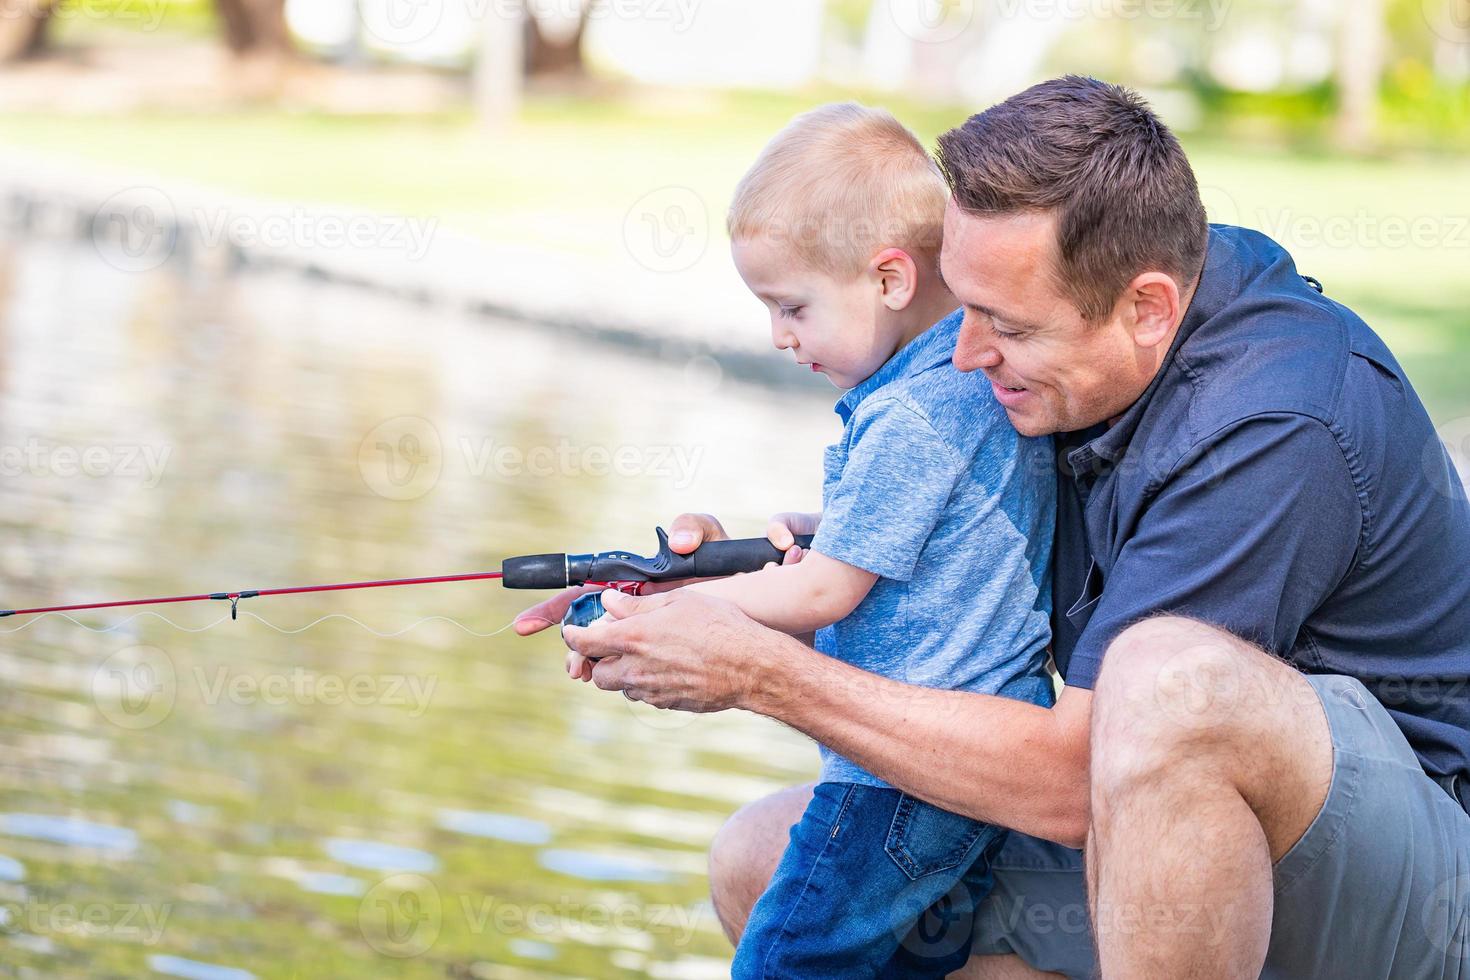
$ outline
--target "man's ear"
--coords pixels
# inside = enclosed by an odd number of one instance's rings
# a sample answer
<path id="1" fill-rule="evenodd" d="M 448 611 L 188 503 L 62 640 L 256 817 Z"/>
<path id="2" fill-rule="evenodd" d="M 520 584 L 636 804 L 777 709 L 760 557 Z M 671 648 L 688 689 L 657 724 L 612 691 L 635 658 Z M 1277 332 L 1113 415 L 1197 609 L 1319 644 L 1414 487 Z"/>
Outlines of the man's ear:
<path id="1" fill-rule="evenodd" d="M 1122 298 L 1124 321 L 1139 348 L 1151 350 L 1158 347 L 1169 339 L 1182 314 L 1180 289 L 1174 278 L 1163 272 L 1151 271 L 1139 274 L 1125 287 Z"/>
<path id="2" fill-rule="evenodd" d="M 904 250 L 897 248 L 886 248 L 876 254 L 870 262 L 869 273 L 880 289 L 880 300 L 888 310 L 897 312 L 906 308 L 914 299 L 918 286 L 918 268 L 912 257 Z"/>

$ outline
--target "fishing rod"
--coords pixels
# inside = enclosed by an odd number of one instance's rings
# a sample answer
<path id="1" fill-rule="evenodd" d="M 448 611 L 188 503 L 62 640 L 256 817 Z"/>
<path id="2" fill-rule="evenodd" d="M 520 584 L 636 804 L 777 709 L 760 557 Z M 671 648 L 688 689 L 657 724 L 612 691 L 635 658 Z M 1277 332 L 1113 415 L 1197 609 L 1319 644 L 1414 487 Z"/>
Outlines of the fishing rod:
<path id="1" fill-rule="evenodd" d="M 687 555 L 672 552 L 665 530 L 657 527 L 658 552 L 646 557 L 622 550 L 585 554 L 549 553 L 504 558 L 499 572 L 483 572 L 276 588 L 240 590 L 159 597 L 101 601 L 1 610 L 0 618 L 136 606 L 208 601 L 230 601 L 231 619 L 237 619 L 240 600 L 270 596 L 472 581 L 501 580 L 503 587 L 521 590 L 550 590 L 583 585 L 600 586 L 639 595 L 646 584 L 693 578 L 718 577 L 759 570 L 769 563 L 782 561 L 783 553 L 763 537 L 706 542 Z M 588 593 L 575 599 L 562 625 L 588 625 L 603 614 L 598 593 Z M 797 535 L 795 539 L 798 546 L 809 547 L 813 536 Z"/>

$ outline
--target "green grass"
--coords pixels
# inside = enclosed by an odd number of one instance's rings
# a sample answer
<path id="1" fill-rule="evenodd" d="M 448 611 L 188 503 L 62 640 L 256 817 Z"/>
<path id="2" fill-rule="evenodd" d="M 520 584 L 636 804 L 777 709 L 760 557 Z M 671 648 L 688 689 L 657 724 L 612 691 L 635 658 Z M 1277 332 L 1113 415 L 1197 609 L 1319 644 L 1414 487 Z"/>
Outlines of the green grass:
<path id="1" fill-rule="evenodd" d="M 0 119 L 0 141 L 142 173 L 155 173 L 254 194 L 437 217 L 443 224 L 493 238 L 599 257 L 621 247 L 621 219 L 641 196 L 666 185 L 686 186 L 700 195 L 717 227 L 733 185 L 767 138 L 796 113 L 833 95 L 654 93 L 607 99 L 535 97 L 513 130 L 489 135 L 463 112 L 414 117 L 342 117 L 268 110 L 204 114 L 141 114 L 124 117 L 13 115 Z M 1360 159 L 1284 147 L 1229 144 L 1196 137 L 1187 141 L 1213 218 L 1263 229 L 1293 250 L 1302 271 L 1321 278 L 1330 294 L 1355 307 L 1386 337 L 1419 385 L 1437 419 L 1470 414 L 1470 386 L 1462 381 L 1470 362 L 1470 206 L 1464 194 L 1465 159 L 1443 156 Z M 929 141 L 964 117 L 961 110 L 881 99 Z"/>

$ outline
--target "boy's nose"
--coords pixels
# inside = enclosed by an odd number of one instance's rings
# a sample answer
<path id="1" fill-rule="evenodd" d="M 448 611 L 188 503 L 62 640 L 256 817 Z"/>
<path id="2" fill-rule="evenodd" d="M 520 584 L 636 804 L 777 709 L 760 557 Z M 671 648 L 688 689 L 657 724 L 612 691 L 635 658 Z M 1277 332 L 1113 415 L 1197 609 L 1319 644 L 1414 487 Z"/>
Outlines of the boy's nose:
<path id="1" fill-rule="evenodd" d="M 774 346 L 779 350 L 788 350 L 797 346 L 796 339 L 789 329 L 773 320 L 772 327 L 772 338 Z"/>

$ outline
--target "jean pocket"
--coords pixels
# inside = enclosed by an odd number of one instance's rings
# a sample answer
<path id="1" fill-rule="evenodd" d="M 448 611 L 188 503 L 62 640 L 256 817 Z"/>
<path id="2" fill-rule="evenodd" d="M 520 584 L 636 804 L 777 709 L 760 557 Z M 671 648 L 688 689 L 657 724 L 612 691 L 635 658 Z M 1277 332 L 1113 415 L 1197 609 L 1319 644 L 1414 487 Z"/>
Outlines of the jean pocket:
<path id="1" fill-rule="evenodd" d="M 886 852 L 911 880 L 957 867 L 973 852 L 983 836 L 986 844 L 1001 833 L 999 828 L 936 807 L 903 793 L 899 799 L 885 845 Z"/>

